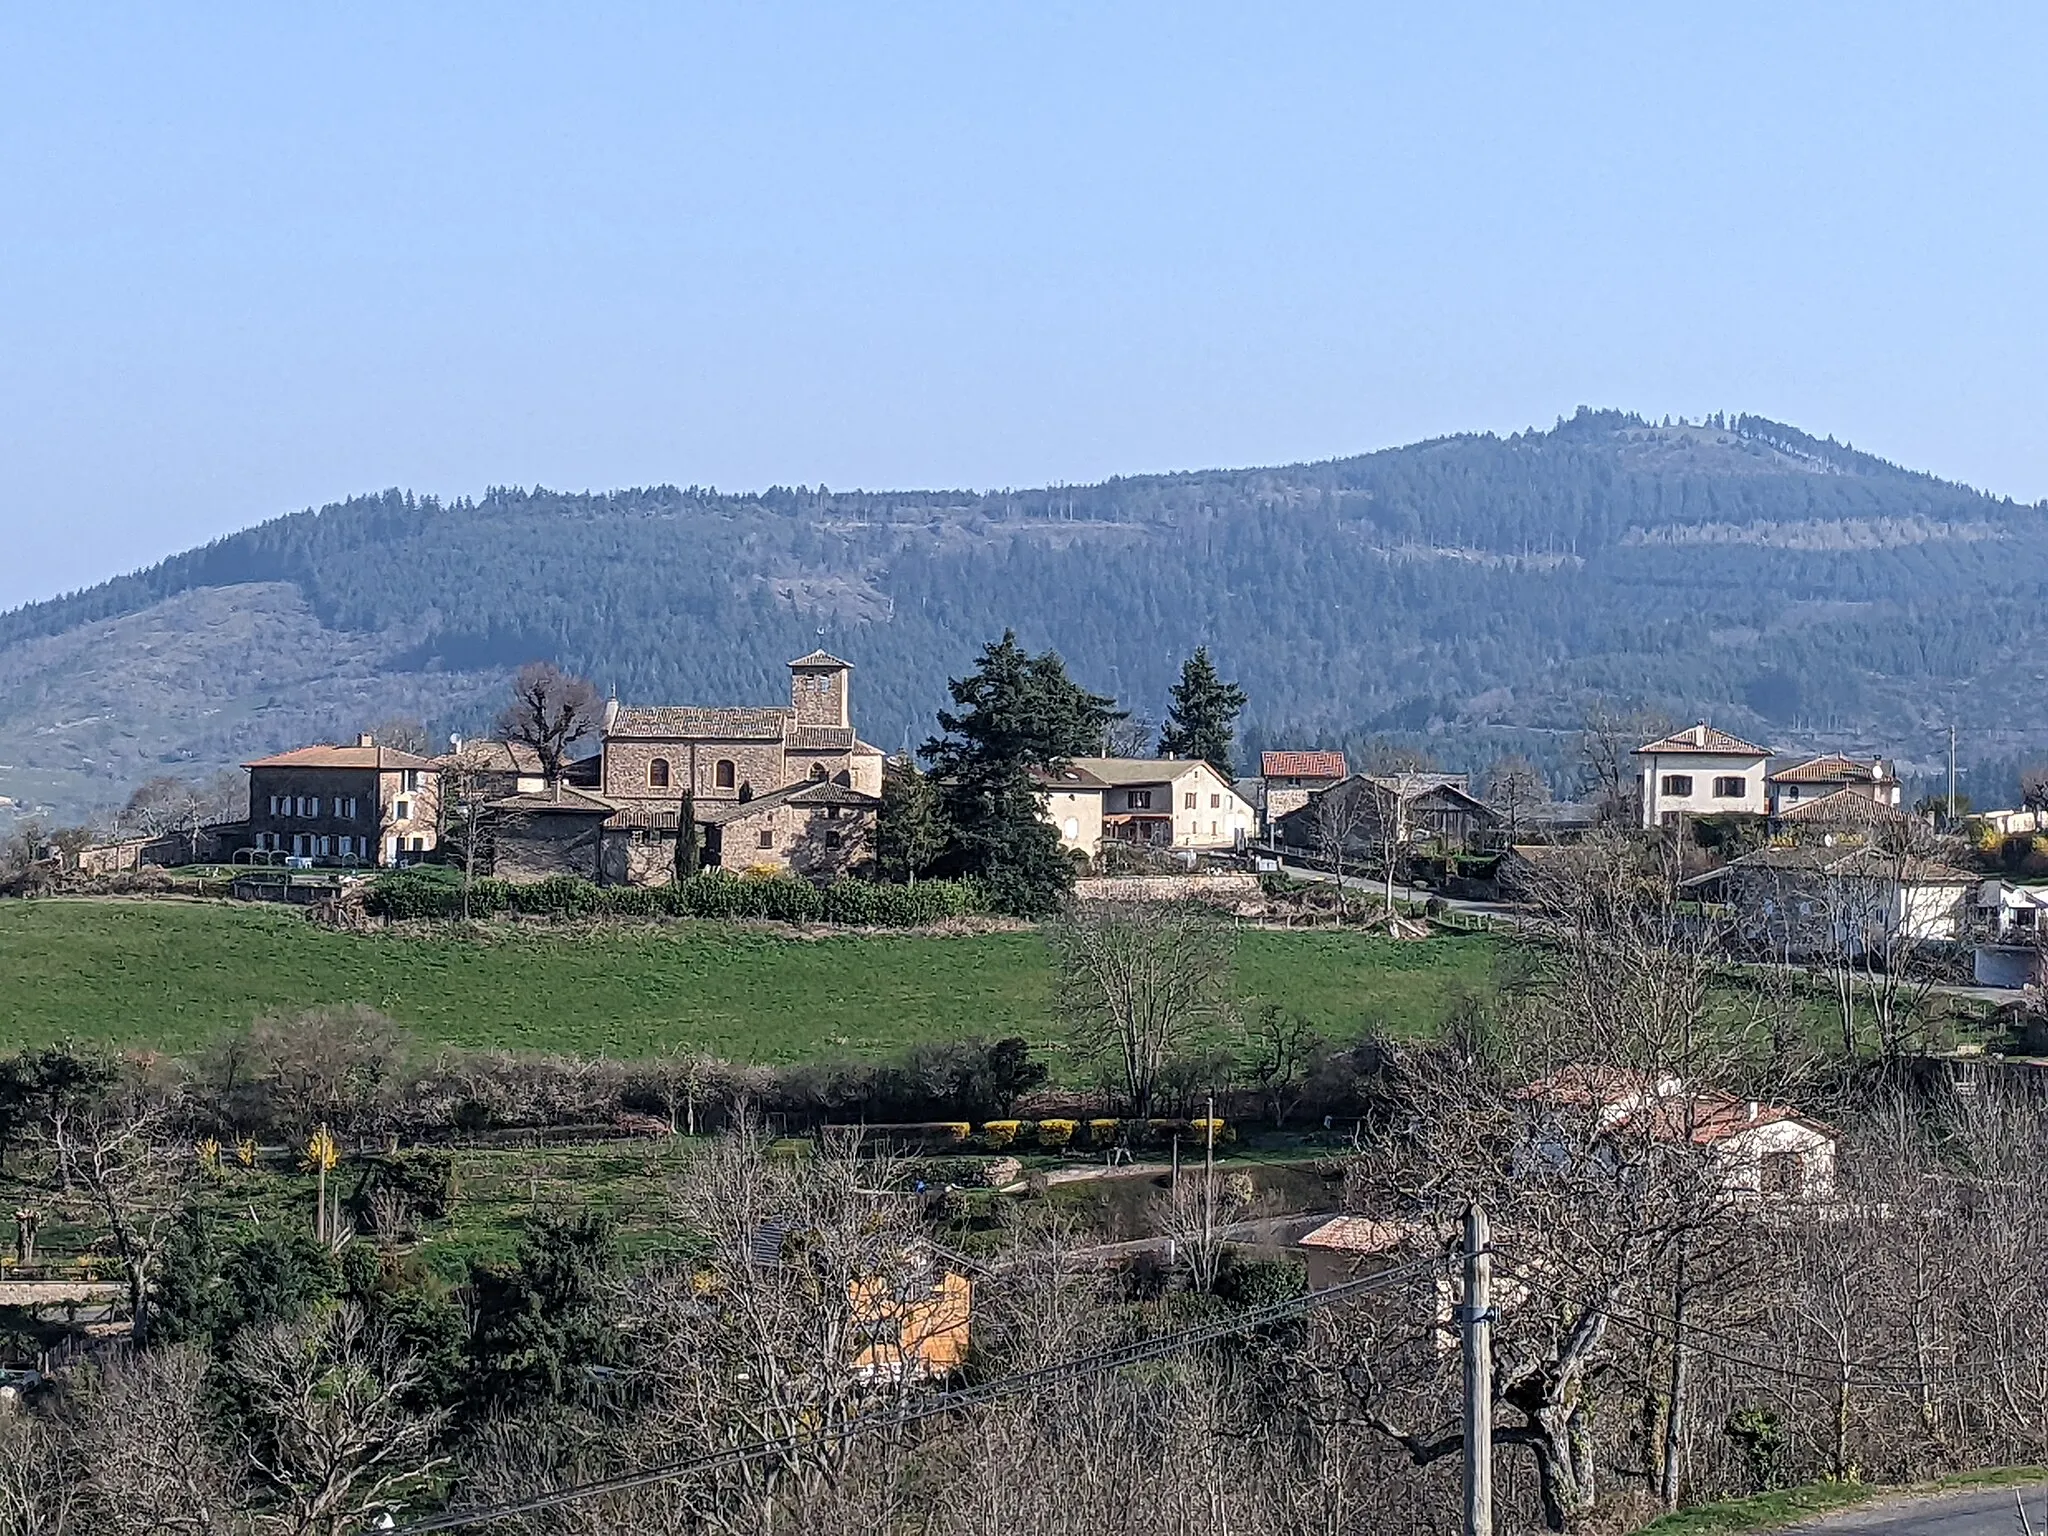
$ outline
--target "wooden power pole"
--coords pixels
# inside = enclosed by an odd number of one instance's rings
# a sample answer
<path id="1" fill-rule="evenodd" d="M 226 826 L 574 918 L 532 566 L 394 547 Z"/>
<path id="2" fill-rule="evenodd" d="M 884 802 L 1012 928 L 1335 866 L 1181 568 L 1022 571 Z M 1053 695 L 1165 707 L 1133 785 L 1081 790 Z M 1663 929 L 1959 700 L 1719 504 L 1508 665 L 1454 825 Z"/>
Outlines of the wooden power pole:
<path id="1" fill-rule="evenodd" d="M 1492 1536 L 1492 1379 L 1491 1334 L 1492 1325 L 1490 1228 L 1482 1207 L 1474 1201 L 1465 1211 L 1463 1237 L 1464 1261 L 1462 1323 L 1464 1363 L 1464 1531 L 1467 1536 Z"/>

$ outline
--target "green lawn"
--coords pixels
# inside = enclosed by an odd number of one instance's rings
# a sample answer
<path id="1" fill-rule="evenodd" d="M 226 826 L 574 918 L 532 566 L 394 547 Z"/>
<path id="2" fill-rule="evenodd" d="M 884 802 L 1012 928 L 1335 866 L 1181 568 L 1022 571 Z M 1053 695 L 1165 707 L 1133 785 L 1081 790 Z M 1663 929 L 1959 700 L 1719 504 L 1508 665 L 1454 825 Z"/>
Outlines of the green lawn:
<path id="1" fill-rule="evenodd" d="M 72 1038 L 169 1051 L 187 1050 L 269 1011 L 357 1001 L 380 1009 L 428 1041 L 633 1057 L 673 1043 L 704 1047 L 735 1059 L 774 1062 L 826 1055 L 887 1053 L 923 1039 L 1014 1033 L 1050 1044 L 1051 971 L 1043 939 L 1029 931 L 954 937 L 865 934 L 801 939 L 702 922 L 572 933 L 496 928 L 483 937 L 354 935 L 317 927 L 287 909 L 195 902 L 80 899 L 0 902 L 0 1049 Z M 1406 943 L 1357 934 L 1246 931 L 1239 952 L 1240 991 L 1249 1004 L 1277 1003 L 1337 1037 L 1370 1025 L 1411 1034 L 1433 1026 L 1455 988 L 1485 981 L 1497 940 L 1467 934 Z"/>

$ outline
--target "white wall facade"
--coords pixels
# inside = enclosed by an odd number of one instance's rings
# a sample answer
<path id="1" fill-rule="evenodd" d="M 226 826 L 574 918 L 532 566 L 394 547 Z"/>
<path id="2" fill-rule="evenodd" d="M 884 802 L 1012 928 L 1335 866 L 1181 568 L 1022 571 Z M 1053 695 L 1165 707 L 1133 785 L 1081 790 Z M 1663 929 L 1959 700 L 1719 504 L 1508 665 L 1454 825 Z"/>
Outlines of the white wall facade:
<path id="1" fill-rule="evenodd" d="M 1685 815 L 1708 815 L 1734 812 L 1761 816 L 1767 813 L 1766 756 L 1678 752 L 1638 756 L 1644 827 L 1666 825 Z M 1739 793 L 1724 793 L 1735 785 L 1721 781 L 1741 780 Z"/>

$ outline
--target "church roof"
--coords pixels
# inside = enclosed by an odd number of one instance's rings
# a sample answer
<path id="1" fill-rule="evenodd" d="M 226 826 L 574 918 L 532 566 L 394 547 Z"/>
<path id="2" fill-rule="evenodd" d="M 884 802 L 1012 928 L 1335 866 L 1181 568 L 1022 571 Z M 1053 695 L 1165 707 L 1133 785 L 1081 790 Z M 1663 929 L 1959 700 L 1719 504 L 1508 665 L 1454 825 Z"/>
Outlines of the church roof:
<path id="1" fill-rule="evenodd" d="M 823 650 L 819 649 L 788 663 L 791 668 L 808 667 L 830 667 L 851 670 L 853 664 Z"/>
<path id="2" fill-rule="evenodd" d="M 659 706 L 619 708 L 606 730 L 607 738 L 742 740 L 782 740 L 794 712 L 786 707 L 721 707 Z"/>

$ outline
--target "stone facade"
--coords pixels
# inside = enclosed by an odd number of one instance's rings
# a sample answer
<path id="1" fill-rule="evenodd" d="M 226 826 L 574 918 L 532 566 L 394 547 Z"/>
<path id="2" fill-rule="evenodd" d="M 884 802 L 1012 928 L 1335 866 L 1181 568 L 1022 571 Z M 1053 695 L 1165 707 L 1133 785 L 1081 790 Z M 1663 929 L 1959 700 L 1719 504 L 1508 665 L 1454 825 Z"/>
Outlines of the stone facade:
<path id="1" fill-rule="evenodd" d="M 707 863 L 734 872 L 766 870 L 822 881 L 862 871 L 871 858 L 871 841 L 880 798 L 825 781 L 797 785 L 758 800 L 717 809 L 706 815 Z"/>
<path id="2" fill-rule="evenodd" d="M 434 762 L 382 746 L 365 734 L 352 746 L 311 746 L 245 764 L 250 774 L 247 846 L 328 864 L 395 865 L 433 851 L 438 839 L 438 775 Z"/>
<path id="3" fill-rule="evenodd" d="M 558 875 L 574 875 L 596 882 L 603 880 L 603 825 L 612 808 L 606 803 L 567 789 L 558 797 L 539 795 L 518 796 L 493 802 L 490 835 L 490 866 L 495 877 L 518 883 L 532 883 Z"/>

